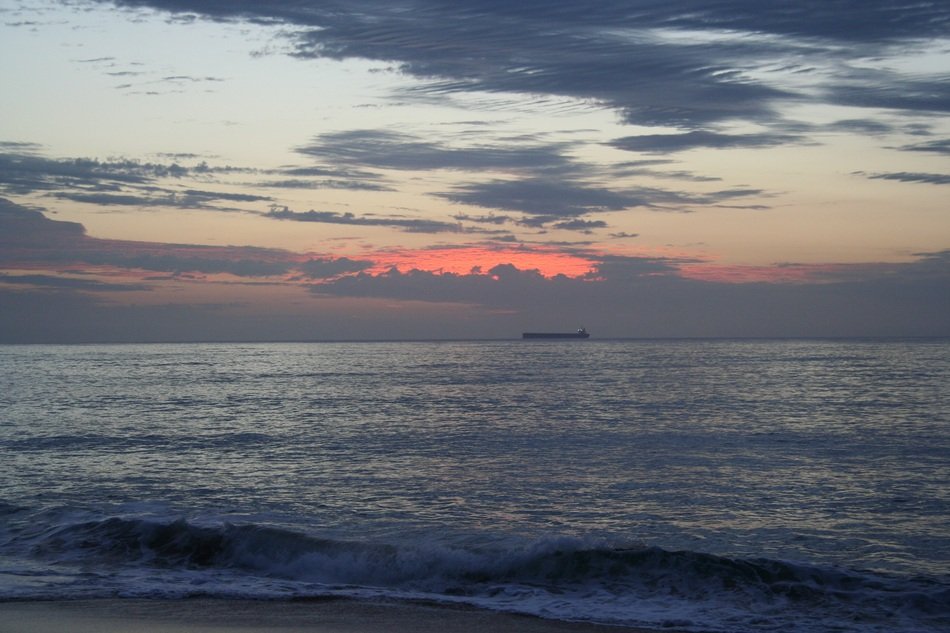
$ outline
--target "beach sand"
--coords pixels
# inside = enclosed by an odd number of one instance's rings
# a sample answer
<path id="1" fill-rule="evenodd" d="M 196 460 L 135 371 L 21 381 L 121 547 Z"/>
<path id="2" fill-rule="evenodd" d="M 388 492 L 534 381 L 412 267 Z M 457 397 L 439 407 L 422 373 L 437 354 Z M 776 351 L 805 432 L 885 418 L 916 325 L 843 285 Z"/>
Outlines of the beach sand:
<path id="1" fill-rule="evenodd" d="M 647 633 L 642 629 L 567 622 L 493 612 L 474 608 L 402 602 L 372 602 L 342 599 L 302 601 L 258 601 L 197 598 L 181 600 L 154 600 L 118 599 L 62 601 L 20 601 L 0 602 L 0 633 L 263 633 L 273 631 L 281 633 L 586 633 Z"/>

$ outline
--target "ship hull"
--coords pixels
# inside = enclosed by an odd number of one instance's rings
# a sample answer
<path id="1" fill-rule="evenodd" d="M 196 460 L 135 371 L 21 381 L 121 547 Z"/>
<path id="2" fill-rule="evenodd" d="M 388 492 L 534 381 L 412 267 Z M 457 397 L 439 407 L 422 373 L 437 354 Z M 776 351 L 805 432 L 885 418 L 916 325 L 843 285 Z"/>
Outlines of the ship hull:
<path id="1" fill-rule="evenodd" d="M 585 332 L 548 333 L 542 332 L 525 332 L 521 335 L 523 339 L 586 339 L 590 337 L 589 333 Z"/>

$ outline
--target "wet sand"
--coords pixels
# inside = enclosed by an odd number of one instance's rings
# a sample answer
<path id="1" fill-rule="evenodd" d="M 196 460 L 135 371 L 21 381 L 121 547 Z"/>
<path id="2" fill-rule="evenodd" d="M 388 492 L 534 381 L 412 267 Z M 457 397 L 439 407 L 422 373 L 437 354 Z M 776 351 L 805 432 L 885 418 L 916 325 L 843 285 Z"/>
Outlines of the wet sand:
<path id="1" fill-rule="evenodd" d="M 224 600 L 202 598 L 179 600 L 146 600 L 122 599 L 59 601 L 20 601 L 0 602 L 0 633 L 263 633 L 271 631 L 288 633 L 648 633 L 643 629 L 568 622 L 493 612 L 474 608 L 403 602 L 374 602 L 340 599 L 284 602 L 276 601 Z"/>

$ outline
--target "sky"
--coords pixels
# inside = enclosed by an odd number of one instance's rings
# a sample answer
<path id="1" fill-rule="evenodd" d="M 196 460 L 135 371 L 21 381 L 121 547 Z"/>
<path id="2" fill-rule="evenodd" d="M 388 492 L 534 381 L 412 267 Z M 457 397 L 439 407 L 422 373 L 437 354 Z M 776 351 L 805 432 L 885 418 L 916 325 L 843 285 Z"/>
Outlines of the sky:
<path id="1" fill-rule="evenodd" d="M 517 338 L 522 331 L 588 329 L 594 338 L 657 337 L 950 336 L 950 5 L 944 1 L 603 0 L 579 3 L 556 0 L 126 0 L 0 0 L 0 343 Z"/>

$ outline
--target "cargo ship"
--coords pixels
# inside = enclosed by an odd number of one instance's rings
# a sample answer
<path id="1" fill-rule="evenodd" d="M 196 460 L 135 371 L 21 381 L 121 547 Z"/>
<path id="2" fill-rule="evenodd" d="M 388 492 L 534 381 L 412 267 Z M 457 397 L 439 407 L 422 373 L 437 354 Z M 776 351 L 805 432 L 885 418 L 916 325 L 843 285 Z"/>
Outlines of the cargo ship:
<path id="1" fill-rule="evenodd" d="M 590 335 L 583 327 L 573 332 L 525 332 L 521 335 L 523 339 L 587 339 Z"/>

